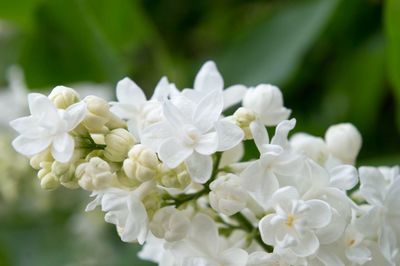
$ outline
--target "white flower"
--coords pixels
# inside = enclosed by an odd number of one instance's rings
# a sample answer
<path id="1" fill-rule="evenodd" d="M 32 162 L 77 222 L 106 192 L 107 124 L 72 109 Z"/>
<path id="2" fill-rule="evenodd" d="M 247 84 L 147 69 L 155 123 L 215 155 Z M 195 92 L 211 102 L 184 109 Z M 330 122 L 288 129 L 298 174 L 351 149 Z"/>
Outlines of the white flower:
<path id="1" fill-rule="evenodd" d="M 173 243 L 170 247 L 171 252 L 175 258 L 177 263 L 176 265 L 195 266 L 201 265 L 220 266 L 224 265 L 235 266 L 245 266 L 247 262 L 248 256 L 247 252 L 241 248 L 229 247 L 225 247 L 223 244 L 218 233 L 218 229 L 216 223 L 209 217 L 203 214 L 197 214 L 193 219 L 191 228 L 188 236 L 183 240 Z"/>
<path id="2" fill-rule="evenodd" d="M 240 102 L 246 92 L 246 87 L 242 85 L 234 85 L 229 87 L 224 90 L 224 83 L 223 79 L 214 62 L 212 61 L 208 61 L 203 64 L 195 78 L 193 89 L 185 89 L 182 91 L 182 95 L 194 102 L 198 102 L 205 96 L 211 92 L 217 92 L 222 94 L 223 98 L 223 108 L 224 110 Z"/>
<path id="3" fill-rule="evenodd" d="M 56 108 L 50 100 L 44 95 L 36 93 L 32 93 L 28 95 L 28 99 L 31 115 L 26 117 L 19 118 L 10 122 L 10 125 L 21 134 L 13 141 L 13 145 L 16 150 L 22 154 L 30 157 L 42 151 L 51 145 L 51 153 L 55 160 L 62 162 L 67 162 L 71 159 L 74 149 L 75 143 L 73 138 L 69 133 L 84 119 L 86 112 L 86 107 L 85 103 L 81 102 L 71 105 L 65 110 Z"/>
<path id="4" fill-rule="evenodd" d="M 176 209 L 172 206 L 168 206 L 158 210 L 155 214 L 150 224 L 150 229 L 154 235 L 159 238 L 165 239 L 167 241 L 171 242 L 180 240 L 184 238 L 187 234 L 190 226 L 190 222 L 185 213 Z"/>
<path id="5" fill-rule="evenodd" d="M 367 214 L 363 217 L 359 227 L 362 232 L 368 235 L 378 234 L 379 240 L 379 245 L 382 253 L 386 259 L 395 265 L 400 262 L 400 251 L 399 247 L 400 241 L 400 177 L 399 167 L 387 168 L 360 167 L 359 171 L 360 175 L 360 193 L 371 206 Z"/>
<path id="6" fill-rule="evenodd" d="M 267 126 L 273 126 L 278 124 L 282 121 L 288 119 L 291 111 L 283 106 L 283 97 L 281 92 L 279 88 L 275 86 L 268 84 L 261 84 L 256 87 L 248 89 L 243 100 L 243 107 L 247 108 L 254 111 L 262 123 Z"/>
<path id="7" fill-rule="evenodd" d="M 224 151 L 234 147 L 243 139 L 243 133 L 241 129 L 235 125 L 227 121 L 219 120 L 222 110 L 223 105 L 222 96 L 219 92 L 212 91 L 197 104 L 189 100 L 182 96 L 175 98 L 175 105 L 170 101 L 166 101 L 163 106 L 163 113 L 166 120 L 147 127 L 142 134 L 142 143 L 151 148 L 157 152 L 161 161 L 171 168 L 177 167 L 180 163 L 185 162 L 189 172 L 193 180 L 199 183 L 204 183 L 210 178 L 212 170 L 212 159 L 210 155 L 218 151 Z"/>
<path id="8" fill-rule="evenodd" d="M 228 216 L 231 216 L 245 208 L 247 203 L 247 192 L 242 188 L 240 184 L 239 177 L 232 174 L 228 174 L 220 177 L 211 183 L 210 186 L 211 191 L 209 194 L 209 199 L 211 207 L 218 212 Z"/>
<path id="9" fill-rule="evenodd" d="M 303 166 L 304 161 L 302 157 L 289 151 L 289 144 L 287 138 L 288 132 L 294 128 L 296 121 L 293 119 L 289 121 L 286 120 L 282 122 L 277 126 L 275 134 L 270 143 L 268 134 L 264 126 L 256 122 L 250 125 L 256 145 L 261 154 L 260 159 L 250 164 L 240 175 L 243 185 L 264 208 L 268 208 L 269 200 L 271 196 L 279 187 L 278 177 L 289 177 L 297 175 Z"/>
<path id="10" fill-rule="evenodd" d="M 163 77 L 156 86 L 154 93 L 150 100 L 147 100 L 145 94 L 137 84 L 129 78 L 125 78 L 118 82 L 116 89 L 116 93 L 118 102 L 111 102 L 111 111 L 121 118 L 128 120 L 128 127 L 130 132 L 135 135 L 136 138 L 140 140 L 142 130 L 147 126 L 162 120 L 162 109 L 161 104 L 175 88 L 174 85 L 169 83 L 166 77 Z"/>
<path id="11" fill-rule="evenodd" d="M 97 197 L 86 207 L 86 211 L 92 211 L 96 206 L 101 205 L 102 212 L 106 212 L 105 217 L 105 221 L 116 225 L 117 229 L 122 241 L 127 242 L 133 242 L 137 241 L 142 245 L 146 239 L 148 231 L 148 217 L 145 206 L 141 201 L 155 185 L 151 182 L 144 182 L 136 189 L 131 191 L 117 188 L 111 188 L 97 192 L 92 195 Z"/>
<path id="12" fill-rule="evenodd" d="M 295 253 L 298 257 L 306 257 L 315 254 L 319 246 L 319 241 L 315 231 L 326 226 L 331 222 L 332 216 L 332 212 L 330 207 L 326 202 L 319 200 L 301 200 L 298 191 L 293 187 L 283 187 L 275 192 L 272 197 L 272 203 L 275 213 L 268 215 L 261 219 L 259 226 L 260 233 L 263 240 L 266 244 L 285 249 L 289 249 Z"/>
<path id="13" fill-rule="evenodd" d="M 362 139 L 361 135 L 355 126 L 349 123 L 344 123 L 330 126 L 325 134 L 325 140 L 329 151 L 332 155 L 340 160 L 344 163 L 350 164 L 354 164 L 357 156 L 361 148 L 362 143 Z"/>

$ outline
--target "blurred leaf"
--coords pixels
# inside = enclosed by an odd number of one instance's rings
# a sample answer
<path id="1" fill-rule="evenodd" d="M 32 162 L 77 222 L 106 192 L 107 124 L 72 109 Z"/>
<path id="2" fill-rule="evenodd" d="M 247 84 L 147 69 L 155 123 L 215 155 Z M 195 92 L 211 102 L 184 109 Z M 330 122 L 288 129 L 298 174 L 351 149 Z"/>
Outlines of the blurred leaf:
<path id="1" fill-rule="evenodd" d="M 9 1 L 5 0 L 0 2 L 0 19 L 7 20 L 11 22 L 17 26 L 22 29 L 30 29 L 32 26 L 32 21 L 35 9 L 42 0 L 27 0 Z"/>
<path id="2" fill-rule="evenodd" d="M 385 3 L 385 28 L 387 39 L 387 64 L 389 75 L 389 79 L 394 89 L 397 100 L 397 124 L 400 131 L 400 0 L 387 0 Z"/>
<path id="3" fill-rule="evenodd" d="M 238 82 L 250 85 L 267 82 L 280 85 L 288 80 L 293 72 L 298 66 L 303 56 L 317 37 L 328 21 L 339 0 L 333 0 L 329 1 L 321 0 L 307 0 L 294 4 L 288 5 L 276 10 L 273 16 L 267 18 L 259 24 L 238 37 L 220 58 L 219 65 L 227 80 L 233 83 Z"/>
<path id="4" fill-rule="evenodd" d="M 140 62 L 137 58 L 143 55 L 142 50 L 146 44 L 154 42 L 154 35 L 145 15 L 141 11 L 136 1 L 122 0 L 109 1 L 105 0 L 73 0 L 69 1 L 57 0 L 44 2 L 39 9 L 36 18 L 36 31 L 29 35 L 21 58 L 21 62 L 26 73 L 28 84 L 35 87 L 85 80 L 114 82 L 123 76 L 127 74 L 135 61 Z"/>
<path id="5" fill-rule="evenodd" d="M 379 109 L 382 103 L 384 92 L 384 41 L 381 35 L 377 35 L 372 37 L 354 51 L 351 52 L 340 61 L 334 65 L 332 70 L 326 81 L 327 89 L 322 104 L 323 111 L 319 113 L 320 124 L 325 122 L 336 123 L 346 121 L 355 122 L 364 135 L 376 126 Z"/>

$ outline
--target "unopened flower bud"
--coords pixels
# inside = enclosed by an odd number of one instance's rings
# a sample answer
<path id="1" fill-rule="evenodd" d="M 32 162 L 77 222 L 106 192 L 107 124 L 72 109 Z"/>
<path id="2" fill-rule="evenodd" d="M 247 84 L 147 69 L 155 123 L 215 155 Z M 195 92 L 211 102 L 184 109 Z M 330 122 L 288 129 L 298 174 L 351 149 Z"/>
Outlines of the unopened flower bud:
<path id="1" fill-rule="evenodd" d="M 47 149 L 33 156 L 30 160 L 30 164 L 34 169 L 38 170 L 42 167 L 39 165 L 43 162 L 51 162 L 54 160 L 51 154 L 50 149 Z"/>
<path id="2" fill-rule="evenodd" d="M 186 216 L 184 212 L 177 210 L 174 206 L 169 206 L 158 210 L 155 214 L 149 226 L 151 231 L 155 236 L 159 238 L 164 239 L 170 242 L 177 241 L 183 239 L 187 235 L 190 225 L 190 221 Z"/>
<path id="3" fill-rule="evenodd" d="M 136 179 L 132 179 L 127 176 L 125 172 L 121 170 L 117 172 L 117 179 L 119 183 L 122 187 L 131 188 L 137 187 L 140 185 L 140 181 L 135 178 Z"/>
<path id="4" fill-rule="evenodd" d="M 155 178 L 157 174 L 158 168 L 160 163 L 155 152 L 145 146 L 141 144 L 137 144 L 132 147 L 128 154 L 128 158 L 123 162 L 123 168 L 127 176 L 132 179 L 137 179 L 142 182 L 150 180 Z"/>
<path id="5" fill-rule="evenodd" d="M 252 139 L 252 134 L 250 128 L 250 123 L 254 121 L 256 118 L 255 112 L 247 108 L 241 107 L 237 109 L 233 115 L 234 123 L 238 126 L 243 130 L 245 135 L 245 139 Z"/>
<path id="6" fill-rule="evenodd" d="M 343 163 L 354 164 L 357 156 L 361 148 L 362 143 L 362 139 L 361 135 L 354 125 L 347 123 L 342 123 L 335 125 L 331 126 L 326 132 L 325 136 L 325 140 L 329 151 L 332 155 L 342 161 Z"/>
<path id="7" fill-rule="evenodd" d="M 40 170 L 39 170 L 37 175 L 39 179 L 41 179 L 46 175 L 51 172 L 51 170 L 52 162 L 44 161 L 42 161 L 39 165 Z"/>
<path id="8" fill-rule="evenodd" d="M 115 173 L 113 173 L 111 168 L 109 164 L 105 161 L 98 157 L 93 157 L 87 163 L 83 163 L 78 166 L 75 173 L 77 178 L 79 179 L 78 184 L 84 189 L 90 191 L 98 190 L 106 188 L 112 185 L 116 178 Z"/>
<path id="9" fill-rule="evenodd" d="M 228 216 L 231 216 L 245 208 L 247 203 L 247 192 L 241 187 L 239 182 L 238 177 L 232 174 L 227 174 L 227 175 L 220 177 L 214 181 L 210 185 L 211 191 L 209 194 L 209 199 L 211 207 L 218 212 L 222 213 Z"/>
<path id="10" fill-rule="evenodd" d="M 280 122 L 288 118 L 291 112 L 291 111 L 283 106 L 283 97 L 281 92 L 279 88 L 275 86 L 268 84 L 260 84 L 255 88 L 247 90 L 247 91 L 243 100 L 243 107 L 253 110 L 262 123 L 267 126 L 275 126 Z"/>
<path id="11" fill-rule="evenodd" d="M 106 123 L 110 121 L 110 114 L 109 107 L 108 103 L 104 100 L 98 97 L 94 96 L 87 96 L 84 100 L 87 105 L 87 111 L 86 116 L 82 123 L 88 129 L 90 133 L 105 133 L 110 130 L 106 127 Z"/>
<path id="12" fill-rule="evenodd" d="M 317 137 L 303 133 L 296 133 L 291 137 L 290 142 L 291 146 L 295 152 L 302 153 L 316 162 L 321 165 L 323 165 L 327 159 L 329 154 L 328 149 L 326 144 L 322 138 Z"/>
<path id="13" fill-rule="evenodd" d="M 71 105 L 80 101 L 79 96 L 77 92 L 73 89 L 68 87 L 62 86 L 56 86 L 49 95 L 48 97 L 54 104 L 57 108 L 64 109 L 68 108 Z"/>
<path id="14" fill-rule="evenodd" d="M 43 176 L 43 178 L 41 178 L 40 184 L 43 189 L 50 190 L 58 188 L 60 184 L 59 180 L 54 174 L 50 173 L 46 174 L 48 175 Z"/>
<path id="15" fill-rule="evenodd" d="M 104 156 L 112 162 L 122 162 L 127 156 L 128 152 L 132 146 L 136 143 L 136 141 L 132 134 L 126 130 L 121 128 L 113 130 L 105 136 L 105 141 L 106 147 L 104 150 Z"/>
<path id="16" fill-rule="evenodd" d="M 165 187 L 168 188 L 174 188 L 182 190 L 186 188 L 191 182 L 191 178 L 189 174 L 185 165 L 186 164 L 181 164 L 177 167 L 172 169 L 167 167 L 165 164 L 161 164 L 160 167 L 160 184 Z"/>
<path id="17" fill-rule="evenodd" d="M 61 163 L 57 161 L 54 161 L 52 165 L 52 173 L 59 178 L 60 182 L 69 182 L 73 180 L 75 175 L 75 168 L 73 164 L 67 163 Z"/>

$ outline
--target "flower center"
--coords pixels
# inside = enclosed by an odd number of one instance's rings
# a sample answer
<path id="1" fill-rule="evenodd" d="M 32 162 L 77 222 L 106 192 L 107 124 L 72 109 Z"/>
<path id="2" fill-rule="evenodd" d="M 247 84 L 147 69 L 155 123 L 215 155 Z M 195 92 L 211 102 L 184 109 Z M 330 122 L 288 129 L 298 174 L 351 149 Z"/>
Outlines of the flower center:
<path id="1" fill-rule="evenodd" d="M 198 142 L 201 136 L 201 134 L 199 130 L 195 127 L 191 125 L 186 125 L 184 129 L 184 141 L 189 145 L 193 145 Z"/>
<path id="2" fill-rule="evenodd" d="M 289 215 L 287 219 L 286 224 L 287 225 L 290 227 L 292 227 L 294 222 L 294 216 L 293 215 Z"/>

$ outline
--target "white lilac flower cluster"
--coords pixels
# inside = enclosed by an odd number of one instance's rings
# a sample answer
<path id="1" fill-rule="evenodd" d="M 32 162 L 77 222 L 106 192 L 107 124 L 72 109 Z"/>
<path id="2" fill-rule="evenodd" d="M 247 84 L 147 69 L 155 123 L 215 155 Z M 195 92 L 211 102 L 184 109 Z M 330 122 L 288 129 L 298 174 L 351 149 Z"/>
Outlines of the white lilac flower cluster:
<path id="1" fill-rule="evenodd" d="M 29 94 L 28 98 L 31 115 L 14 120 L 10 125 L 21 134 L 12 142 L 15 149 L 30 158 L 31 166 L 37 169 L 42 188 L 53 189 L 61 185 L 70 188 L 81 188 L 91 192 L 94 199 L 87 207 L 87 212 L 100 205 L 106 222 L 114 224 L 122 241 L 144 244 L 140 257 L 167 266 L 207 266 L 314 265 L 400 265 L 400 178 L 399 167 L 353 167 L 362 143 L 360 134 L 352 124 L 340 124 L 330 127 L 323 138 L 297 132 L 288 139 L 289 132 L 295 127 L 296 119 L 287 120 L 292 112 L 284 106 L 281 91 L 275 86 L 266 84 L 250 87 L 235 85 L 224 89 L 223 79 L 213 62 L 206 62 L 196 76 L 193 87 L 179 90 L 164 77 L 159 82 L 152 97 L 148 100 L 140 87 L 127 77 L 117 84 L 116 93 L 118 101 L 109 103 L 95 96 L 89 96 L 81 100 L 73 89 L 61 86 L 56 87 L 48 97 L 35 93 Z M 243 161 L 245 143 L 248 148 L 253 144 L 259 153 L 254 160 Z"/>

